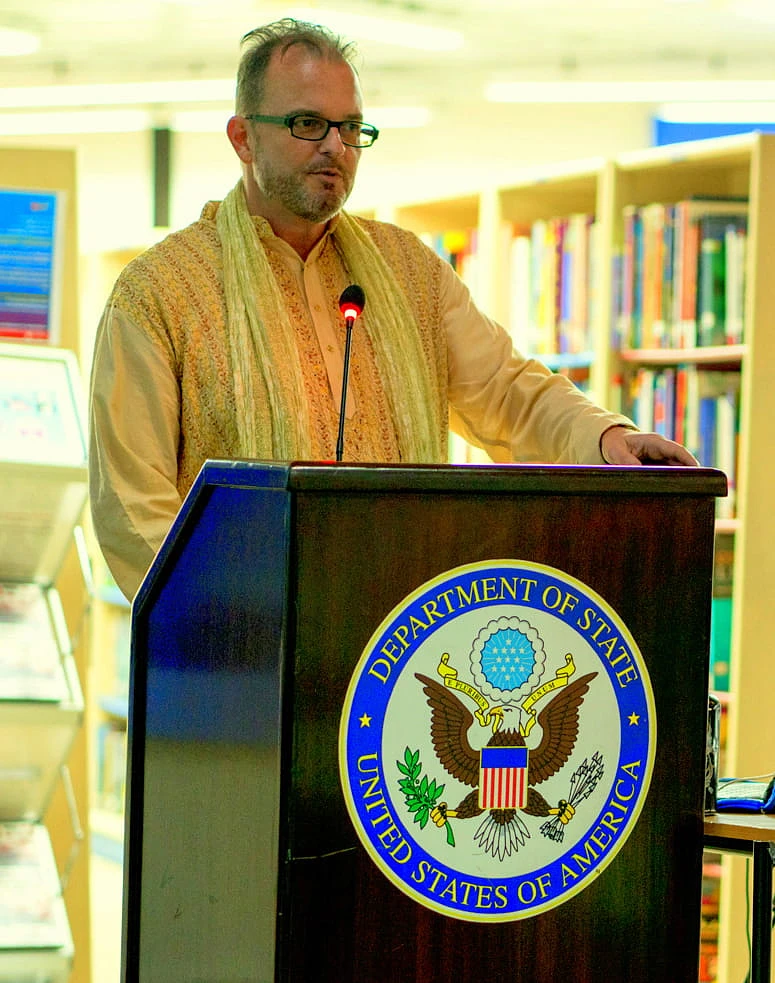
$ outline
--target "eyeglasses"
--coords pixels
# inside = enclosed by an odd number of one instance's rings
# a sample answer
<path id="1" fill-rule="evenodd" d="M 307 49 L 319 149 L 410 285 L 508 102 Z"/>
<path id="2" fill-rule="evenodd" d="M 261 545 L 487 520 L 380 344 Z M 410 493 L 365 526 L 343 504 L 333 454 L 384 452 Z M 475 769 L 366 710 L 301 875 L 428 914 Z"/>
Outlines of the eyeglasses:
<path id="1" fill-rule="evenodd" d="M 270 123 L 287 126 L 292 136 L 299 139 L 316 142 L 323 141 L 333 126 L 338 129 L 342 143 L 349 147 L 363 148 L 371 146 L 378 138 L 379 130 L 372 125 L 356 120 L 335 121 L 312 115 L 302 114 L 291 114 L 284 116 L 275 116 L 259 114 L 246 114 L 243 118 L 257 122 Z"/>

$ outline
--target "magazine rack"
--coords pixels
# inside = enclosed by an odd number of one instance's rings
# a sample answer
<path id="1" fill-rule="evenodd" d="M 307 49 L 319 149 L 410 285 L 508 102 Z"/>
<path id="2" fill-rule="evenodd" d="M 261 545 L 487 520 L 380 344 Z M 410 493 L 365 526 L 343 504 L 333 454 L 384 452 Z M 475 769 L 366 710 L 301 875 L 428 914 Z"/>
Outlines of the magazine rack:
<path id="1" fill-rule="evenodd" d="M 75 357 L 68 351 L 1 343 L 0 348 L 0 485 L 4 491 L 0 510 L 0 899 L 0 983 L 34 979 L 54 983 L 66 983 L 70 976 L 75 951 L 50 838 L 43 819 L 60 776 L 67 780 L 66 764 L 84 713 L 83 697 L 58 592 L 53 586 L 86 500 L 86 454 Z"/>

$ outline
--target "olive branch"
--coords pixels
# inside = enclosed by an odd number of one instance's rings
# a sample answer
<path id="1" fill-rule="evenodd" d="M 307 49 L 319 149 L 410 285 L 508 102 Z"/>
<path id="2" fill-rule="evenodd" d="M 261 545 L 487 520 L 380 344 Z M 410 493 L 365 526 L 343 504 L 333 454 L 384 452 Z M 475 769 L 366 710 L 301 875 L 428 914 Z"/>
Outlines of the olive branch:
<path id="1" fill-rule="evenodd" d="M 419 749 L 413 752 L 406 746 L 403 763 L 397 760 L 396 764 L 399 771 L 404 777 L 399 780 L 398 785 L 405 797 L 408 810 L 414 817 L 413 821 L 424 830 L 435 809 L 439 818 L 433 816 L 434 823 L 438 826 L 443 825 L 446 829 L 447 844 L 455 846 L 454 834 L 451 825 L 442 812 L 437 809 L 437 804 L 444 790 L 444 785 L 437 785 L 435 779 L 429 780 L 427 775 L 419 777 L 422 769 Z"/>

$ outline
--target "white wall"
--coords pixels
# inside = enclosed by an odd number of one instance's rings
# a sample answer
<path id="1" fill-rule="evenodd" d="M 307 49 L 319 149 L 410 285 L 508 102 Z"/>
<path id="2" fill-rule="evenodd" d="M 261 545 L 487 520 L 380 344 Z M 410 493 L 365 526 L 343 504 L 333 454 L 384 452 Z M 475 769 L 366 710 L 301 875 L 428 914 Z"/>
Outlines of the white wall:
<path id="1" fill-rule="evenodd" d="M 369 209 L 394 203 L 440 198 L 490 185 L 506 185 L 521 172 L 543 163 L 614 155 L 622 151 L 647 147 L 650 141 L 650 106 L 613 104 L 560 106 L 556 105 L 489 106 L 467 122 L 450 115 L 437 118 L 432 127 L 416 130 L 384 130 L 375 146 L 363 153 L 358 181 L 349 205 L 355 209 Z M 100 281 L 97 256 L 114 251 L 143 247 L 159 239 L 166 231 L 152 228 L 153 186 L 151 133 L 0 137 L 0 146 L 65 147 L 76 148 L 78 180 L 78 234 L 83 274 L 81 281 L 81 334 L 84 352 L 90 351 L 90 339 L 109 287 Z M 237 160 L 225 134 L 175 133 L 172 145 L 171 228 L 179 228 L 195 220 L 207 199 L 223 197 L 239 178 Z"/>
<path id="2" fill-rule="evenodd" d="M 493 183 L 503 183 L 523 169 L 540 163 L 613 155 L 621 151 L 646 147 L 650 139 L 650 106 L 609 105 L 529 106 L 491 106 L 467 125 L 458 118 L 439 118 L 431 128 L 416 130 L 384 130 L 375 146 L 363 153 L 357 187 L 349 204 L 358 208 L 372 208 L 379 204 L 435 198 Z M 78 214 L 80 250 L 86 254 L 142 245 L 159 237 L 152 227 L 152 154 L 150 133 L 0 137 L 0 146 L 73 147 L 77 150 L 79 191 Z M 173 138 L 171 224 L 174 229 L 196 219 L 205 200 L 222 197 L 240 176 L 237 161 L 225 135 L 176 133 Z"/>

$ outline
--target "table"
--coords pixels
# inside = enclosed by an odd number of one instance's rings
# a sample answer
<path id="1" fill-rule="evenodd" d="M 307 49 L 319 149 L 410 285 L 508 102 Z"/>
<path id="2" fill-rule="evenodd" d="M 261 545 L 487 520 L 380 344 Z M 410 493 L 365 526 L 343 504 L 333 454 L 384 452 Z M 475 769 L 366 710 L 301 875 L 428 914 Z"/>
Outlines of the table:
<path id="1" fill-rule="evenodd" d="M 773 866 L 775 862 L 775 815 L 724 812 L 705 817 L 704 828 L 704 848 L 710 850 L 749 854 L 753 856 L 753 874 L 751 983 L 770 983 Z"/>

